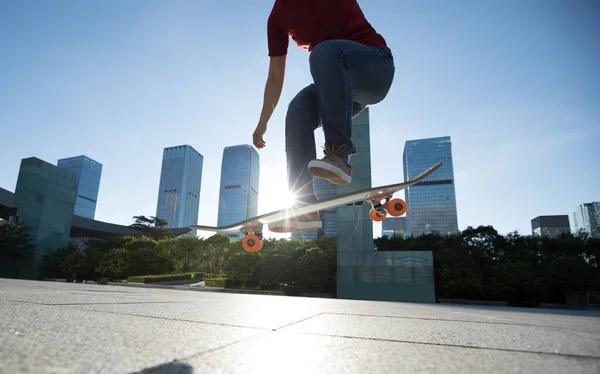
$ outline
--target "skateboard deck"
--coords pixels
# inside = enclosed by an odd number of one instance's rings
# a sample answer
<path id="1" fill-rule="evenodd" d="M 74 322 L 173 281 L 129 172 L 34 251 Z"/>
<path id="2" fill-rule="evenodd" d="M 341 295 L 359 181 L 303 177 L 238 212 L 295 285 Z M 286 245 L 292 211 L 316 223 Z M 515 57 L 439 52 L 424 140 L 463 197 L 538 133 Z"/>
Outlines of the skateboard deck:
<path id="1" fill-rule="evenodd" d="M 375 187 L 349 193 L 320 201 L 316 203 L 300 207 L 291 207 L 267 213 L 236 223 L 224 226 L 215 226 L 193 225 L 188 228 L 195 230 L 218 232 L 231 232 L 240 231 L 246 235 L 242 240 L 242 247 L 249 252 L 259 251 L 262 247 L 262 231 L 263 225 L 280 220 L 356 203 L 364 200 L 371 204 L 370 218 L 374 221 L 383 221 L 388 214 L 392 216 L 401 216 L 406 212 L 407 206 L 403 200 L 398 198 L 392 199 L 393 194 L 418 183 L 442 166 L 441 161 L 425 170 L 411 180 L 401 183 Z"/>

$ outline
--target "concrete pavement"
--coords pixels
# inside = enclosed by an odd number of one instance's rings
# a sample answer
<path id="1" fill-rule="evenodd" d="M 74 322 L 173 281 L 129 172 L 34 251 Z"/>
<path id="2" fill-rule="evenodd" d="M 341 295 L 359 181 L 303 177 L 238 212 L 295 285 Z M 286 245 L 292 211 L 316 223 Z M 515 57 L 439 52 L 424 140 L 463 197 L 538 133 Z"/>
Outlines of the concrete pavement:
<path id="1" fill-rule="evenodd" d="M 380 302 L 185 291 L 145 288 L 0 279 L 0 373 L 339 373 L 600 373 L 600 313 L 595 311 L 554 310 Z"/>

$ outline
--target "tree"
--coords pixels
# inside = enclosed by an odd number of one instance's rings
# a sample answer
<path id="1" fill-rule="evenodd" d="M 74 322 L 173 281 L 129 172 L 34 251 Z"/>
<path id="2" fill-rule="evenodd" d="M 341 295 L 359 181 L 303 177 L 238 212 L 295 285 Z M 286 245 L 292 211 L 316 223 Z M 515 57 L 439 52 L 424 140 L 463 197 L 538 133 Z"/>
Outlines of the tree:
<path id="1" fill-rule="evenodd" d="M 159 218 L 153 216 L 147 217 L 143 215 L 138 216 L 133 216 L 134 223 L 129 226 L 133 228 L 144 229 L 153 228 L 157 229 L 161 229 L 167 226 L 168 222 Z"/>
<path id="2" fill-rule="evenodd" d="M 24 268 L 30 263 L 34 255 L 34 245 L 31 239 L 30 232 L 30 227 L 21 222 L 15 223 L 6 223 L 0 224 L 0 275 L 11 277 L 19 277 L 28 273 Z"/>

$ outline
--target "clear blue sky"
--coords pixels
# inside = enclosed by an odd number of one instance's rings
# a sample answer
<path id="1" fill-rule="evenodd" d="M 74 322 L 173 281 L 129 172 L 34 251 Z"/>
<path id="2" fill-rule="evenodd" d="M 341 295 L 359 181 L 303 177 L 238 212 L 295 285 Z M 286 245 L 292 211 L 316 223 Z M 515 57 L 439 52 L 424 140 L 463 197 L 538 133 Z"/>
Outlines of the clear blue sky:
<path id="1" fill-rule="evenodd" d="M 250 142 L 260 111 L 267 66 L 266 23 L 273 1 L 268 0 L 177 0 L 84 1 L 3 0 L 0 9 L 0 186 L 14 192 L 20 159 L 35 156 L 54 164 L 60 158 L 84 154 L 104 164 L 96 219 L 130 225 L 132 215 L 155 215 L 163 147 L 188 143 L 204 155 L 204 171 L 200 202 L 200 224 L 216 224 L 220 167 L 223 147 Z M 448 135 L 452 137 L 458 207 L 459 228 L 491 223 L 503 234 L 513 230 L 530 234 L 530 220 L 540 214 L 570 214 L 579 203 L 600 200 L 600 47 L 600 4 L 593 0 L 464 1 L 366 0 L 359 1 L 368 19 L 387 40 L 394 53 L 397 72 L 391 92 L 385 101 L 371 109 L 372 179 L 374 186 L 402 181 L 402 151 L 405 140 Z M 284 118 L 288 101 L 309 82 L 308 54 L 291 43 L 284 93 L 266 134 L 267 148 L 260 151 L 261 167 L 259 213 L 280 208 L 279 202 L 266 199 L 285 188 Z M 375 225 L 375 235 L 380 234 L 380 224 Z M 319 150 L 323 138 L 318 129 Z"/>

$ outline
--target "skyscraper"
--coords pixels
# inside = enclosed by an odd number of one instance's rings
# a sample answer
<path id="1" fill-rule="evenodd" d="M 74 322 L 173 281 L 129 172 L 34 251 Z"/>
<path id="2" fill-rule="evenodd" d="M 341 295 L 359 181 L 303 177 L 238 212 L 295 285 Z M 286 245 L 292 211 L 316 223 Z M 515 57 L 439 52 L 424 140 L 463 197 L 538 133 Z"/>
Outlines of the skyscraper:
<path id="1" fill-rule="evenodd" d="M 197 224 L 198 220 L 199 201 L 201 186 L 203 163 L 203 156 L 192 147 L 187 145 L 164 148 L 159 188 L 156 217 L 167 221 L 169 228 L 179 228 Z"/>
<path id="2" fill-rule="evenodd" d="M 257 215 L 260 165 L 259 159 L 259 155 L 255 148 L 250 145 L 245 144 L 226 147 L 223 152 L 220 183 L 218 217 L 217 226 L 227 225 L 247 219 Z M 233 238 L 240 238 L 244 235 L 238 231 L 227 234 Z"/>
<path id="3" fill-rule="evenodd" d="M 42 269 L 43 259 L 46 254 L 67 246 L 69 239 L 79 183 L 79 178 L 76 174 L 63 169 L 32 156 L 31 158 L 22 159 L 14 195 L 14 203 L 17 207 L 17 216 L 14 220 L 24 223 L 31 228 L 30 234 L 34 247 L 34 259 L 26 273 L 33 279 L 39 279 L 42 275 Z"/>
<path id="4" fill-rule="evenodd" d="M 69 170 L 79 176 L 79 183 L 76 200 L 74 214 L 83 217 L 94 219 L 102 171 L 102 164 L 84 155 L 72 157 L 58 160 L 57 165 L 58 167 Z"/>
<path id="5" fill-rule="evenodd" d="M 600 238 L 600 202 L 591 202 L 578 205 L 573 215 L 573 233 L 577 234 L 582 231 L 595 238 Z"/>
<path id="6" fill-rule="evenodd" d="M 372 251 L 374 247 L 373 240 L 373 222 L 370 217 L 369 214 L 371 208 L 370 204 L 361 201 L 349 206 L 340 207 L 337 209 L 338 233 L 338 248 L 351 251 Z M 359 152 L 350 158 L 350 163 L 352 167 L 352 183 L 345 185 L 337 185 L 337 194 L 340 195 L 372 187 L 371 176 L 371 161 L 370 138 L 370 112 L 369 107 L 352 119 L 352 141 Z"/>
<path id="7" fill-rule="evenodd" d="M 403 155 L 404 179 L 407 181 L 439 161 L 443 161 L 443 166 L 422 181 L 405 190 L 407 209 L 407 235 L 412 236 L 417 236 L 428 233 L 437 232 L 444 235 L 458 232 L 457 206 L 455 192 L 454 176 L 450 136 L 406 141 Z"/>

